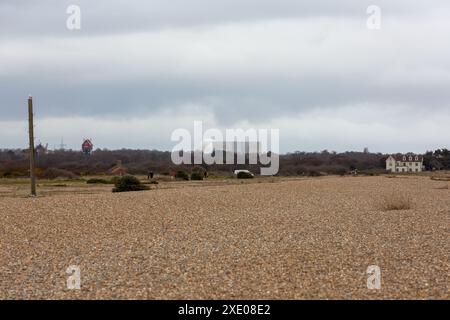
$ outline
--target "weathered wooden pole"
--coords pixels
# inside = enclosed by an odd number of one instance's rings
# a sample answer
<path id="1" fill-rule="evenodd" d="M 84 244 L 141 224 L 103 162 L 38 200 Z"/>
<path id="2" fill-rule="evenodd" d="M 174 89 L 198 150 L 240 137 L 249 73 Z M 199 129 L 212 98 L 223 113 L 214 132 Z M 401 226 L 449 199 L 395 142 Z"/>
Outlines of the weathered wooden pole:
<path id="1" fill-rule="evenodd" d="M 29 133 L 29 148 L 30 170 L 30 174 L 31 192 L 31 196 L 36 196 L 36 191 L 35 168 L 35 158 L 34 139 L 34 135 L 33 112 L 33 107 L 32 98 L 31 94 L 28 98 L 28 111 Z"/>

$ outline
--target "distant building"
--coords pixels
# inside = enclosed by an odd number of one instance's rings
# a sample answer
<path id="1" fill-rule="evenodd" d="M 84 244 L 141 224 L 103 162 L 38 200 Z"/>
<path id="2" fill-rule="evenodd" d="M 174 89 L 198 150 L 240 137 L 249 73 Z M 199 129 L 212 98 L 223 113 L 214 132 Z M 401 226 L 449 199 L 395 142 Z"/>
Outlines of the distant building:
<path id="1" fill-rule="evenodd" d="M 389 156 L 386 160 L 386 169 L 387 171 L 399 173 L 404 172 L 423 172 L 423 156 L 410 153 L 406 154 L 398 154 Z"/>
<path id="2" fill-rule="evenodd" d="M 82 150 L 85 155 L 90 155 L 93 149 L 93 145 L 94 146 L 91 139 L 84 139 L 83 143 L 82 144 Z"/>
<path id="3" fill-rule="evenodd" d="M 117 160 L 117 164 L 111 169 L 111 173 L 115 175 L 122 176 L 126 174 L 126 169 L 123 167 L 122 162 L 121 160 Z"/>

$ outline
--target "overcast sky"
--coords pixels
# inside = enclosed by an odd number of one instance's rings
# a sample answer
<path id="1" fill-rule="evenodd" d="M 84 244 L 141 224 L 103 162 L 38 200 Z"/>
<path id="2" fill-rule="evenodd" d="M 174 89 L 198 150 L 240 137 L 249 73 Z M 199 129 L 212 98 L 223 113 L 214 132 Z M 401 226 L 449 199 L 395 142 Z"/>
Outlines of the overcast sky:
<path id="1" fill-rule="evenodd" d="M 193 129 L 193 120 L 204 120 L 206 128 L 279 128 L 281 151 L 358 150 L 368 147 L 371 151 L 390 152 L 420 152 L 450 145 L 450 0 L 342 0 L 338 1 L 264 0 L 89 0 L 70 1 L 54 0 L 0 0 L 0 148 L 25 147 L 27 143 L 26 102 L 28 94 L 34 95 L 36 139 L 53 147 L 63 140 L 67 147 L 79 150 L 83 137 L 91 137 L 96 148 L 137 148 L 170 150 L 176 143 L 170 141 L 171 132 L 177 128 Z M 69 30 L 66 26 L 68 5 L 78 5 L 81 10 L 81 30 Z M 367 26 L 369 4 L 381 7 L 381 30 L 371 30 Z"/>

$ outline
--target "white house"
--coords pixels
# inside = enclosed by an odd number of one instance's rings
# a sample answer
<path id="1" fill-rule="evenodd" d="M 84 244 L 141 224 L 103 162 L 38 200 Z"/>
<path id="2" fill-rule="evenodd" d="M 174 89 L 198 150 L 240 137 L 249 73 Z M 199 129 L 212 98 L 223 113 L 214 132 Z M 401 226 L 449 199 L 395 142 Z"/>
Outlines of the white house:
<path id="1" fill-rule="evenodd" d="M 423 156 L 410 153 L 406 154 L 398 154 L 389 156 L 386 160 L 386 171 L 401 173 L 402 172 L 422 172 L 423 168 Z"/>

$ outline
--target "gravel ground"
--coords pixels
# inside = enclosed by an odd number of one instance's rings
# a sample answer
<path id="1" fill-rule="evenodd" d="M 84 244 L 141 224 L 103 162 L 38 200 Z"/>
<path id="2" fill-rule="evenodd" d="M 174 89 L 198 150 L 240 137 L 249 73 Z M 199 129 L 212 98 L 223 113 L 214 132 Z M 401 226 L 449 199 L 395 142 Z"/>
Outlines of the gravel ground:
<path id="1" fill-rule="evenodd" d="M 418 177 L 389 179 L 385 177 L 328 177 L 301 180 L 210 186 L 180 185 L 174 188 L 131 193 L 68 194 L 34 198 L 20 198 L 4 197 L 0 199 L 0 299 L 6 299 L 310 299 L 406 299 L 449 299 L 449 248 L 450 190 L 443 187 L 449 183 Z M 383 199 L 393 192 L 410 196 L 414 200 L 410 210 L 382 211 Z M 81 270 L 81 290 L 68 290 L 66 286 L 66 268 L 77 264 Z M 366 285 L 367 277 L 366 270 L 369 265 L 378 265 L 381 269 L 381 290 L 369 290 Z"/>

